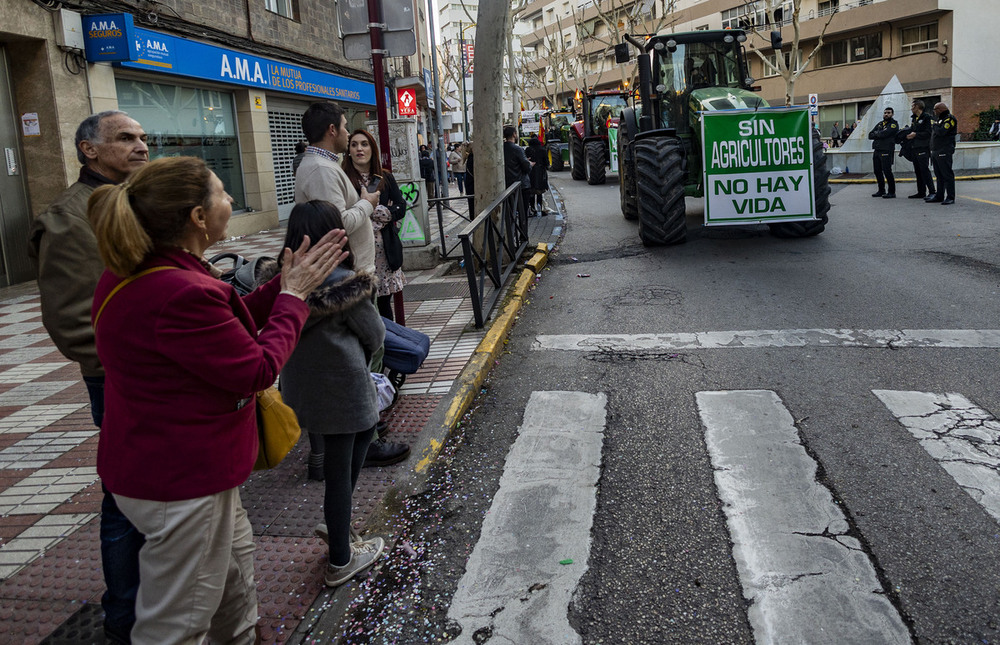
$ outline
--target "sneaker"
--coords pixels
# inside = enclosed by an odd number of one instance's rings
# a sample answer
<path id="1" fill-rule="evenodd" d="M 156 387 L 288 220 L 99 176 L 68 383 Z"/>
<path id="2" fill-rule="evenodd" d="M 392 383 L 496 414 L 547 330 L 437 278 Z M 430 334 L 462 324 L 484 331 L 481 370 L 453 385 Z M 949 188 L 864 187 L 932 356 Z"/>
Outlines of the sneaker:
<path id="1" fill-rule="evenodd" d="M 952 198 L 947 198 L 942 201 L 941 200 L 941 205 L 951 205 L 955 203 L 955 200 Z"/>
<path id="2" fill-rule="evenodd" d="M 875 197 L 883 197 L 886 193 L 882 190 L 880 190 L 870 196 Z"/>
<path id="3" fill-rule="evenodd" d="M 405 444 L 387 442 L 384 438 L 380 438 L 370 443 L 363 467 L 382 466 L 386 466 L 398 463 L 406 459 L 410 453 L 410 448 Z"/>
<path id="4" fill-rule="evenodd" d="M 384 542 L 380 537 L 370 542 L 351 546 L 351 559 L 347 564 L 340 566 L 328 564 L 324 580 L 326 587 L 336 587 L 344 583 L 373 565 L 384 549 Z"/>

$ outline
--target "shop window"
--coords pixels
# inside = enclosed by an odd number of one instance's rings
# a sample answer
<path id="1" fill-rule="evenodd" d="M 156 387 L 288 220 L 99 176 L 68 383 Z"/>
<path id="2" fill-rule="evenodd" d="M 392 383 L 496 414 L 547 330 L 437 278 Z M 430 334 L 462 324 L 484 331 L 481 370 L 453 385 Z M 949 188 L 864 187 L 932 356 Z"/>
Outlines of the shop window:
<path id="1" fill-rule="evenodd" d="M 174 156 L 192 156 L 201 158 L 219 177 L 234 200 L 233 210 L 245 209 L 246 203 L 233 98 L 230 93 L 181 86 L 124 79 L 116 79 L 116 85 L 119 107 L 140 123 L 148 135 L 148 145 L 151 159 Z"/>
<path id="2" fill-rule="evenodd" d="M 290 19 L 296 19 L 297 9 L 295 0 L 265 0 L 265 7 L 267 11 L 271 12 Z"/>
<path id="3" fill-rule="evenodd" d="M 938 27 L 937 23 L 929 24 L 911 27 L 900 29 L 901 53 L 908 53 L 927 50 L 935 50 L 938 46 Z"/>

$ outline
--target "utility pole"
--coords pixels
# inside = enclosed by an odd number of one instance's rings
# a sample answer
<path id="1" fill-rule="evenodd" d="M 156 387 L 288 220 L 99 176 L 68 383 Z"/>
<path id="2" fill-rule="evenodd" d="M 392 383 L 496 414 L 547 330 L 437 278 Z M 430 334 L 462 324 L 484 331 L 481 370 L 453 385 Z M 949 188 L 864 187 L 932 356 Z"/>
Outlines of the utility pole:
<path id="1" fill-rule="evenodd" d="M 429 31 L 432 35 L 431 42 L 432 64 L 432 75 L 434 87 L 434 98 L 438 137 L 437 156 L 438 184 L 441 188 L 441 197 L 448 198 L 448 191 L 447 172 L 441 108 L 441 96 L 439 79 L 433 9 L 431 0 L 426 1 Z"/>
<path id="2" fill-rule="evenodd" d="M 381 166 L 390 171 L 392 170 L 391 164 L 390 143 L 388 131 L 388 108 L 385 88 L 383 58 L 388 52 L 382 48 L 382 30 L 383 26 L 380 0 L 367 0 L 367 4 L 372 56 L 373 71 L 376 99 L 376 114 L 378 123 L 380 156 Z"/>
<path id="3" fill-rule="evenodd" d="M 461 71 L 462 101 L 463 119 L 463 137 L 466 142 L 469 141 L 469 132 L 467 102 L 466 77 L 466 63 L 467 59 L 466 52 L 464 34 L 463 22 L 459 20 L 460 39 L 459 37 L 460 49 Z"/>

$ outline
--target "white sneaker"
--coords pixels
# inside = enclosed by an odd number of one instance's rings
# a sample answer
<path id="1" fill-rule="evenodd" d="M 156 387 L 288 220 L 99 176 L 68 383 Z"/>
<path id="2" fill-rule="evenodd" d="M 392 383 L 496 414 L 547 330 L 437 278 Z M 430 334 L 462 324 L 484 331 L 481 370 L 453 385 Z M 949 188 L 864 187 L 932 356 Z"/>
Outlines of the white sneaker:
<path id="1" fill-rule="evenodd" d="M 373 565 L 384 549 L 384 541 L 380 538 L 376 538 L 367 542 L 359 544 L 352 544 L 351 549 L 352 554 L 350 560 L 346 565 L 340 566 L 328 564 L 324 580 L 326 587 L 336 587 L 344 583 Z"/>

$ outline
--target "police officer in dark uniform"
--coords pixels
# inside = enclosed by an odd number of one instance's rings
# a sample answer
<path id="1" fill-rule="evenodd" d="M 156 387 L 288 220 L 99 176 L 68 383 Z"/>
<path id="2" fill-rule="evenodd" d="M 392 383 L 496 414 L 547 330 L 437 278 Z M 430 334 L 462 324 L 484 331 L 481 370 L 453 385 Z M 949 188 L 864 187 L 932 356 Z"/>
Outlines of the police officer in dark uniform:
<path id="1" fill-rule="evenodd" d="M 930 154 L 937 182 L 937 192 L 925 198 L 925 202 L 938 202 L 944 205 L 954 204 L 955 196 L 955 180 L 952 166 L 957 134 L 957 120 L 950 112 L 946 104 L 940 102 L 934 105 L 934 111 L 937 118 L 933 123 L 930 144 Z"/>
<path id="2" fill-rule="evenodd" d="M 898 122 L 893 118 L 894 110 L 890 107 L 886 107 L 883 114 L 883 120 L 879 123 L 869 132 L 868 137 L 872 141 L 874 174 L 878 183 L 878 190 L 872 197 L 895 198 L 895 182 L 892 167 L 895 148 L 895 138 L 899 131 Z"/>
<path id="3" fill-rule="evenodd" d="M 911 159 L 916 177 L 917 193 L 909 196 L 909 198 L 924 198 L 935 193 L 934 183 L 929 166 L 930 156 L 930 141 L 932 126 L 932 120 L 929 114 L 925 112 L 925 103 L 919 99 L 915 99 L 911 106 L 912 115 L 909 132 L 906 137 L 911 143 Z"/>

